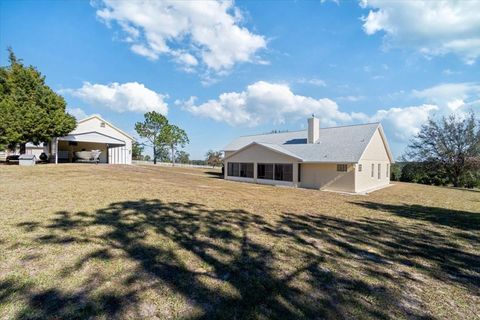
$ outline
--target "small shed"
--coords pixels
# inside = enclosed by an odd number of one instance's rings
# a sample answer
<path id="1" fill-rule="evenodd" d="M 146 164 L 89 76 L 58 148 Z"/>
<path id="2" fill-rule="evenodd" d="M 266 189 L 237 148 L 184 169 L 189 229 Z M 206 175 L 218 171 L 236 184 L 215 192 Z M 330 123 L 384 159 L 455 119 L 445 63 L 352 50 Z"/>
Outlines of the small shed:
<path id="1" fill-rule="evenodd" d="M 36 156 L 32 154 L 24 154 L 19 156 L 19 165 L 26 166 L 31 166 L 36 164 Z"/>

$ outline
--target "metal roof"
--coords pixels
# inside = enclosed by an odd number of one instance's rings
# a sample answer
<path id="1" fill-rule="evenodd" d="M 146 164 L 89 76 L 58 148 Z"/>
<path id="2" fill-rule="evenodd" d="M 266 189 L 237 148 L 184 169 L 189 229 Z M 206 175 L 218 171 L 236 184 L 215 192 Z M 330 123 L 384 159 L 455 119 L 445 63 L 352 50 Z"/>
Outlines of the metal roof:
<path id="1" fill-rule="evenodd" d="M 99 143 L 103 143 L 111 145 L 115 145 L 122 146 L 126 143 L 123 141 L 106 135 L 95 131 L 91 132 L 82 133 L 76 134 L 72 134 L 57 138 L 61 141 L 84 142 Z"/>
<path id="2" fill-rule="evenodd" d="M 369 124 L 355 125 L 326 128 L 321 128 L 319 138 L 317 142 L 312 144 L 307 143 L 307 130 L 300 131 L 268 134 L 245 136 L 236 139 L 224 148 L 225 151 L 237 151 L 255 142 L 290 156 L 301 159 L 305 162 L 343 162 L 347 163 L 358 162 L 376 130 L 381 127 L 379 123 L 373 123 Z"/>

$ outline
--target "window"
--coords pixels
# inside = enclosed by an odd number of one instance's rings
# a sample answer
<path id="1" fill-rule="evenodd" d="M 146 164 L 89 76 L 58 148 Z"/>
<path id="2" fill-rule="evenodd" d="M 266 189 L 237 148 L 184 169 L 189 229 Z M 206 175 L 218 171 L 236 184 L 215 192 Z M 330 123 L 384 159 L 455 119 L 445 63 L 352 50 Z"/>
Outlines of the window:
<path id="1" fill-rule="evenodd" d="M 389 164 L 386 164 L 386 176 L 388 179 L 390 175 L 389 172 Z"/>
<path id="2" fill-rule="evenodd" d="M 266 179 L 273 180 L 273 164 L 263 164 L 259 163 L 257 166 L 257 178 L 260 179 Z"/>
<path id="3" fill-rule="evenodd" d="M 371 177 L 374 178 L 374 172 L 375 166 L 372 162 L 371 169 Z"/>
<path id="4" fill-rule="evenodd" d="M 359 164 L 358 167 L 358 172 L 362 172 L 363 168 L 362 164 Z"/>
<path id="5" fill-rule="evenodd" d="M 228 163 L 227 174 L 229 176 L 240 177 L 253 178 L 253 163 L 240 163 L 230 162 Z"/>
<path id="6" fill-rule="evenodd" d="M 347 172 L 347 164 L 337 164 L 337 171 L 340 172 Z"/>
<path id="7" fill-rule="evenodd" d="M 381 164 L 378 164 L 378 179 L 381 179 Z"/>
<path id="8" fill-rule="evenodd" d="M 291 164 L 275 164 L 275 180 L 284 181 L 293 181 L 293 165 Z"/>

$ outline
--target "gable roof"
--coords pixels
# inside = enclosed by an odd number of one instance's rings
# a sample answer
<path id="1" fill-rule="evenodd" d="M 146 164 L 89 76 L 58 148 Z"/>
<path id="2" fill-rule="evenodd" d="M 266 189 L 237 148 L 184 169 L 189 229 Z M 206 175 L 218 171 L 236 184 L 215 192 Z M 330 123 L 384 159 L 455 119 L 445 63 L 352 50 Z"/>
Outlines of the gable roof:
<path id="1" fill-rule="evenodd" d="M 380 131 L 391 160 L 393 160 L 381 127 L 380 123 L 372 123 L 366 124 L 334 127 L 328 128 L 321 128 L 319 138 L 317 142 L 313 144 L 307 143 L 307 130 L 300 131 L 268 134 L 255 135 L 239 137 L 224 148 L 224 151 L 238 151 L 246 146 L 255 142 L 260 145 L 266 146 L 277 151 L 302 160 L 302 162 L 322 162 L 353 163 L 358 162 L 373 136 L 376 130 L 380 128 Z"/>
<path id="2" fill-rule="evenodd" d="M 109 126 L 132 140 L 136 140 L 133 137 L 124 131 L 120 129 L 104 119 L 97 115 L 92 115 L 88 117 L 81 120 L 77 121 L 77 123 L 81 123 L 86 122 L 90 120 L 95 118 L 109 125 Z"/>
<path id="3" fill-rule="evenodd" d="M 280 145 L 265 143 L 260 142 L 256 142 L 254 141 L 243 147 L 237 150 L 231 154 L 225 157 L 224 159 L 227 159 L 244 150 L 249 148 L 254 145 L 258 145 L 268 149 L 275 152 L 295 158 L 299 160 L 303 160 L 299 156 L 287 150 L 281 146 Z"/>

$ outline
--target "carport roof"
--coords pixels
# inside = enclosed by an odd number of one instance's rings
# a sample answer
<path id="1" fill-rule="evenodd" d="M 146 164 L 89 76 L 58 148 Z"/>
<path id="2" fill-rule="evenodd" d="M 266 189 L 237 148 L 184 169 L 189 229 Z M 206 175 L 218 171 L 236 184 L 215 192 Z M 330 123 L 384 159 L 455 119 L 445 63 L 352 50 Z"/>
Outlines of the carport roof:
<path id="1" fill-rule="evenodd" d="M 94 131 L 90 132 L 76 134 L 72 134 L 57 138 L 61 141 L 84 142 L 99 143 L 103 143 L 111 145 L 125 145 L 125 141 L 120 140 L 98 132 Z"/>

